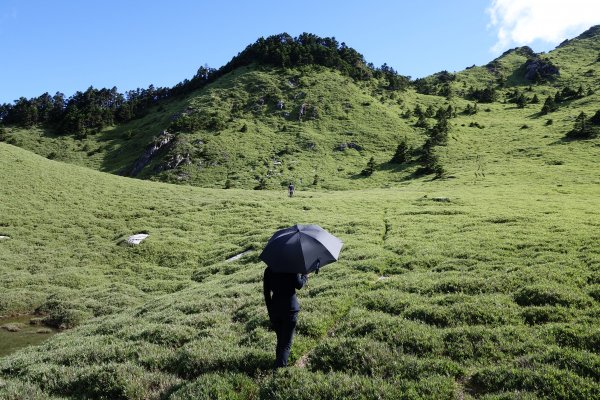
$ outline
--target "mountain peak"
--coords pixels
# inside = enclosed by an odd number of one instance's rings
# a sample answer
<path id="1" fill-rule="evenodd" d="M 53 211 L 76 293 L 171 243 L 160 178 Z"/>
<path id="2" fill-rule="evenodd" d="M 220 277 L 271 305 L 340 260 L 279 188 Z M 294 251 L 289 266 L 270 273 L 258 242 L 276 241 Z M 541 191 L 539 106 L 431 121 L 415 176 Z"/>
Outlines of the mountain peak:
<path id="1" fill-rule="evenodd" d="M 498 60 L 511 54 L 515 54 L 524 56 L 530 58 L 535 56 L 537 54 L 528 46 L 523 46 L 519 47 L 516 47 L 508 50 L 503 53 L 498 57 L 495 59 Z"/>
<path id="2" fill-rule="evenodd" d="M 586 39 L 596 37 L 600 37 L 600 25 L 594 25 L 587 30 L 582 33 L 578 36 L 577 35 L 576 39 Z"/>
<path id="3" fill-rule="evenodd" d="M 576 37 L 572 39 L 567 39 L 560 43 L 557 47 L 558 48 L 562 47 L 570 43 L 574 40 L 579 40 L 588 39 L 599 38 L 600 40 L 600 25 L 594 25 Z"/>

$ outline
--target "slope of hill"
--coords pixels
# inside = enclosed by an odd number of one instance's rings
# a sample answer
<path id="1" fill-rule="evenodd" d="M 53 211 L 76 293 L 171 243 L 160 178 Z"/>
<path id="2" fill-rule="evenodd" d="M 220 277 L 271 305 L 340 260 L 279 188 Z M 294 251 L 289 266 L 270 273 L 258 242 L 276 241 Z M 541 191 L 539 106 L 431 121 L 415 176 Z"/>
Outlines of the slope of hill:
<path id="1" fill-rule="evenodd" d="M 0 399 L 41 398 L 182 399 L 204 398 L 295 399 L 391 398 L 408 399 L 590 399 L 600 397 L 600 209 L 599 139 L 591 118 L 600 108 L 597 28 L 542 56 L 526 48 L 509 51 L 487 66 L 434 75 L 403 91 L 386 89 L 386 77 L 357 80 L 322 66 L 278 68 L 254 63 L 231 71 L 199 90 L 163 101 L 141 118 L 86 136 L 4 126 L 0 142 L 0 315 L 36 313 L 46 324 L 68 328 L 38 347 L 25 348 L 0 359 Z M 340 260 L 310 278 L 308 287 L 298 292 L 302 309 L 292 355 L 293 368 L 271 373 L 275 341 L 262 300 L 260 251 L 274 230 L 297 223 L 318 223 L 345 241 Z M 444 170 L 439 180 L 420 172 L 424 146 L 441 124 L 440 109 L 448 116 L 448 136 L 433 147 Z M 134 179 L 122 177 L 165 129 L 175 137 Z M 524 75 L 531 58 L 560 71 L 531 83 Z M 405 139 L 411 148 L 404 163 L 389 163 L 398 144 Z M 151 235 L 136 248 L 123 243 L 127 235 L 144 232 Z M 579 127 L 581 111 L 590 136 L 566 136 Z M 297 183 L 297 196 L 288 199 L 283 188 L 290 181 Z M 360 174 L 372 156 L 376 164 L 372 175 Z M 557 99 L 551 111 L 540 113 L 548 96 Z M 248 251 L 239 261 L 226 259 Z"/>
<path id="2" fill-rule="evenodd" d="M 278 68 L 254 64 L 234 70 L 205 87 L 182 97 L 166 100 L 143 117 L 86 137 L 62 135 L 42 129 L 4 128 L 3 138 L 9 142 L 48 157 L 118 174 L 130 174 L 134 164 L 164 130 L 172 131 L 175 138 L 135 175 L 147 179 L 209 187 L 277 188 L 293 182 L 301 189 L 340 189 L 362 187 L 380 187 L 418 178 L 420 151 L 427 138 L 427 130 L 418 124 L 418 108 L 426 114 L 425 124 L 435 125 L 433 115 L 439 109 L 453 108 L 454 116 L 450 121 L 450 141 L 436 150 L 448 175 L 471 179 L 475 173 L 504 174 L 516 163 L 525 163 L 534 171 L 541 165 L 563 164 L 568 169 L 571 157 L 588 159 L 585 169 L 593 169 L 593 145 L 565 141 L 565 135 L 573 129 L 578 115 L 583 112 L 590 117 L 600 110 L 598 95 L 593 89 L 600 84 L 600 69 L 597 61 L 600 39 L 593 33 L 571 41 L 546 55 L 538 56 L 529 47 L 511 50 L 484 67 L 475 67 L 456 74 L 439 74 L 416 82 L 416 90 L 387 90 L 385 78 L 358 81 L 324 67 Z M 559 74 L 537 83 L 524 78 L 528 59 L 547 60 L 558 67 Z M 389 163 L 397 146 L 404 139 L 413 149 L 409 161 L 401 165 Z M 540 113 L 546 98 L 555 96 L 557 92 L 566 93 L 557 110 L 545 116 Z M 372 156 L 376 164 L 375 173 L 366 179 L 360 175 Z M 499 158 L 487 152 L 499 148 L 505 150 Z M 470 110 L 480 98 L 477 114 Z M 546 176 L 544 171 L 535 178 Z"/>
<path id="3" fill-rule="evenodd" d="M 0 242 L 2 313 L 38 311 L 49 316 L 48 321 L 76 327 L 43 344 L 0 359 L 0 398 L 67 396 L 121 398 L 197 398 L 210 393 L 240 393 L 242 398 L 344 398 L 350 396 L 398 398 L 468 398 L 516 391 L 534 398 L 594 398 L 599 392 L 598 378 L 600 327 L 598 323 L 600 255 L 596 244 L 600 237 L 597 183 L 580 181 L 548 186 L 545 181 L 507 184 L 492 177 L 466 185 L 456 180 L 415 183 L 401 188 L 345 191 L 332 193 L 302 192 L 290 200 L 283 191 L 212 190 L 132 180 L 50 161 L 6 144 L 0 144 L 3 176 L 0 233 L 12 239 Z M 270 375 L 274 340 L 261 299 L 262 264 L 256 256 L 274 229 L 298 222 L 318 222 L 346 242 L 340 261 L 312 277 L 307 290 L 299 291 L 302 310 L 292 358 L 302 366 Z M 146 231 L 151 236 L 137 248 L 118 245 L 124 235 Z M 249 249 L 254 251 L 237 262 L 225 263 L 226 258 Z M 556 179 L 569 179 L 555 172 Z"/>

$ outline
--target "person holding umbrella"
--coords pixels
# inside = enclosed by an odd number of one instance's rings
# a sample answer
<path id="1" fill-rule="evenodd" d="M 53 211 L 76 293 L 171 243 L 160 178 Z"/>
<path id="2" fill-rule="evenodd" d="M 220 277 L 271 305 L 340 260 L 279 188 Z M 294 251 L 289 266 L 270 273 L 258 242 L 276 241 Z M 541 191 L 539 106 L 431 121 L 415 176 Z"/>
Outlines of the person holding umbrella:
<path id="1" fill-rule="evenodd" d="M 295 290 L 300 289 L 308 282 L 308 274 L 284 273 L 273 273 L 271 267 L 267 266 L 264 272 L 263 283 L 264 298 L 272 326 L 276 333 L 277 338 L 275 368 L 286 367 L 291 350 L 292 343 L 297 321 L 297 316 L 300 310 L 299 304 L 296 295 Z"/>
<path id="2" fill-rule="evenodd" d="M 296 295 L 296 289 L 300 289 L 306 285 L 309 273 L 315 271 L 317 274 L 321 267 L 337 260 L 343 244 L 340 240 L 317 225 L 295 225 L 295 226 L 277 231 L 270 239 L 260 257 L 267 265 L 263 278 L 263 293 L 270 321 L 277 337 L 275 368 L 287 366 L 300 307 Z"/>

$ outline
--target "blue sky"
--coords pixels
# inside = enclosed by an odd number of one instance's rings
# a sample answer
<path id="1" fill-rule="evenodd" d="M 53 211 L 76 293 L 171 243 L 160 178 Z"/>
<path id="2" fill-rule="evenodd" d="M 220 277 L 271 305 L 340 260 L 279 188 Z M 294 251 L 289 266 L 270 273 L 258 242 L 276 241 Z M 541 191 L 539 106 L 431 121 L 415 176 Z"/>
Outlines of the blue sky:
<path id="1" fill-rule="evenodd" d="M 420 77 L 442 70 L 457 71 L 474 64 L 485 64 L 506 49 L 527 43 L 536 51 L 548 51 L 563 39 L 577 34 L 600 20 L 600 10 L 596 0 L 571 0 L 567 2 L 551 0 L 371 1 L 324 1 L 306 0 L 295 2 L 265 0 L 245 1 L 211 1 L 173 0 L 167 1 L 111 0 L 96 1 L 66 0 L 1 0 L 0 5 L 0 103 L 10 102 L 22 96 L 29 97 L 60 91 L 69 96 L 88 87 L 117 87 L 120 92 L 148 85 L 171 86 L 194 75 L 198 67 L 206 64 L 217 69 L 259 37 L 284 32 L 296 36 L 305 31 L 322 36 L 333 36 L 362 53 L 368 61 L 378 66 L 385 62 L 402 74 Z"/>

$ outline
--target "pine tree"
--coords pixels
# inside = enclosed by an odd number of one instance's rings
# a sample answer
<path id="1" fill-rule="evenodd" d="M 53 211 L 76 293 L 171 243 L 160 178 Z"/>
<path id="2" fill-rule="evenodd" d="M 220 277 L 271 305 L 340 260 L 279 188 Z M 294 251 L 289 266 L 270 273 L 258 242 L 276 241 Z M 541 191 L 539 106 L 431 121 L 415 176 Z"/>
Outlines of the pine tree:
<path id="1" fill-rule="evenodd" d="M 418 104 L 415 106 L 414 113 L 417 117 L 419 117 L 423 116 L 423 111 L 420 105 Z"/>
<path id="2" fill-rule="evenodd" d="M 583 111 L 576 117 L 573 129 L 565 136 L 575 139 L 588 139 L 594 137 L 596 134 L 596 129 L 592 125 L 595 123 L 593 122 L 596 116 L 596 115 L 590 120 L 588 122 L 587 116 Z"/>
<path id="3" fill-rule="evenodd" d="M 584 135 L 587 130 L 586 114 L 582 111 L 578 116 L 575 121 L 575 125 L 574 130 L 580 134 L 580 135 Z"/>
<path id="4" fill-rule="evenodd" d="M 361 174 L 365 176 L 371 176 L 375 170 L 376 165 L 375 162 L 374 157 L 371 157 L 367 164 L 366 168 L 361 171 Z"/>
<path id="5" fill-rule="evenodd" d="M 541 110 L 541 114 L 544 115 L 548 114 L 550 112 L 556 111 L 557 109 L 558 108 L 554 98 L 552 96 L 548 96 L 545 101 L 543 106 Z"/>
<path id="6" fill-rule="evenodd" d="M 599 110 L 591 117 L 590 122 L 592 124 L 597 126 L 600 125 L 600 110 Z"/>
<path id="7" fill-rule="evenodd" d="M 441 164 L 437 155 L 434 151 L 435 145 L 431 139 L 427 139 L 422 149 L 422 153 L 419 161 L 421 165 L 420 172 L 427 174 L 436 174 L 436 177 L 440 177 L 444 174 L 444 170 Z"/>
<path id="8" fill-rule="evenodd" d="M 415 124 L 416 127 L 424 128 L 428 128 L 428 124 L 426 119 L 424 115 L 422 113 Z"/>
<path id="9" fill-rule="evenodd" d="M 408 146 L 406 138 L 404 138 L 398 145 L 397 147 L 394 155 L 390 161 L 391 163 L 402 164 L 408 162 L 409 160 L 410 147 Z"/>
<path id="10" fill-rule="evenodd" d="M 435 113 L 433 108 L 430 104 L 425 111 L 425 116 L 429 118 L 433 117 Z"/>
<path id="11" fill-rule="evenodd" d="M 561 92 L 559 91 L 558 90 L 554 97 L 554 101 L 555 103 L 559 103 L 562 102 L 563 98 Z"/>
<path id="12" fill-rule="evenodd" d="M 517 97 L 516 102 L 518 108 L 524 108 L 527 103 L 527 99 L 522 93 Z"/>

